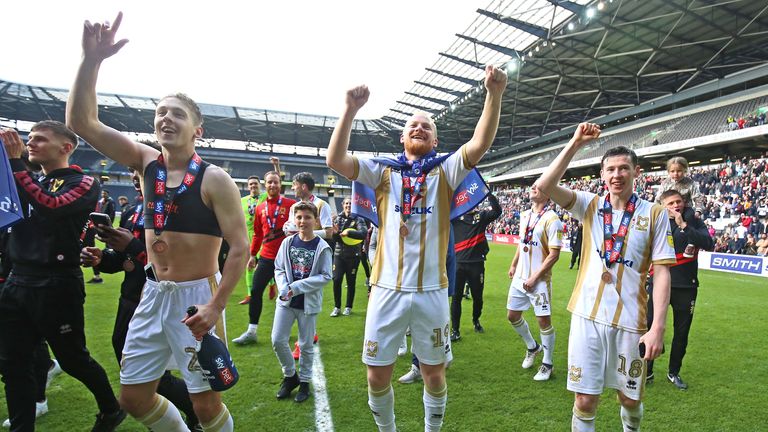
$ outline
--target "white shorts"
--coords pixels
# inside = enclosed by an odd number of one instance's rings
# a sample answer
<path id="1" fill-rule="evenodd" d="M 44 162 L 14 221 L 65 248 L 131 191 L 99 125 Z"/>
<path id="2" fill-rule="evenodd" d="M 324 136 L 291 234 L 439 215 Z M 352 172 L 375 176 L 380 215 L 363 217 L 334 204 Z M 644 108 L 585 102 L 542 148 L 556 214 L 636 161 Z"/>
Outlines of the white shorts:
<path id="1" fill-rule="evenodd" d="M 621 392 L 627 397 L 634 400 L 641 400 L 645 387 L 646 363 L 639 355 L 639 340 L 642 335 L 592 321 L 577 315 L 572 315 L 568 351 L 568 373 L 567 390 L 585 394 L 600 395 L 606 387 L 615 389 Z"/>
<path id="2" fill-rule="evenodd" d="M 416 355 L 420 362 L 427 365 L 438 365 L 450 360 L 451 345 L 449 335 L 449 323 L 450 319 L 447 292 L 443 289 L 420 292 L 404 292 L 373 286 L 368 304 L 362 358 L 363 363 L 373 366 L 385 366 L 394 364 L 397 358 L 397 352 L 407 328 L 411 329 L 412 352 Z"/>
<path id="3" fill-rule="evenodd" d="M 180 371 L 190 393 L 200 393 L 211 389 L 209 384 L 203 377 L 200 367 L 197 362 L 196 341 L 190 330 L 181 320 L 185 317 L 187 308 L 192 305 L 208 303 L 217 289 L 221 277 L 218 273 L 210 277 L 193 281 L 178 282 L 166 281 L 159 282 L 148 280 L 143 289 L 140 302 L 130 322 L 121 361 L 120 382 L 127 385 L 147 383 L 159 379 L 167 369 L 176 369 Z M 214 329 L 217 336 L 226 343 L 225 324 L 225 316 L 223 312 Z"/>
<path id="4" fill-rule="evenodd" d="M 530 293 L 523 288 L 523 279 L 515 277 L 512 281 L 510 285 L 507 304 L 507 309 L 515 311 L 527 311 L 532 304 L 536 316 L 551 316 L 551 282 L 540 281 L 536 283 L 534 290 Z"/>

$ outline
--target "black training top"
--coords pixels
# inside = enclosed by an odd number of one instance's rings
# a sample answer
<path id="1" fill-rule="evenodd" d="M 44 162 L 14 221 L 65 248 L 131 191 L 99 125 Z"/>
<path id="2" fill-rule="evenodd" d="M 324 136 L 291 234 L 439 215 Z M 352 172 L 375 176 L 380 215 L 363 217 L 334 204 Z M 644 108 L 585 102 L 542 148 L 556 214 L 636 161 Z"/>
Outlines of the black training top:
<path id="1" fill-rule="evenodd" d="M 57 169 L 39 178 L 26 170 L 24 163 L 19 159 L 10 159 L 11 165 L 25 218 L 11 229 L 7 247 L 10 259 L 13 264 L 13 272 L 17 274 L 37 274 L 46 269 L 50 271 L 63 270 L 79 272 L 81 243 L 81 238 L 89 213 L 95 210 L 100 191 L 99 184 L 95 179 L 74 168 L 65 168 Z"/>
<path id="2" fill-rule="evenodd" d="M 217 237 L 222 237 L 222 232 L 215 214 L 211 209 L 206 206 L 202 199 L 201 192 L 201 185 L 205 171 L 210 164 L 203 161 L 197 176 L 189 189 L 180 195 L 176 196 L 171 206 L 167 201 L 179 187 L 172 188 L 166 187 L 166 223 L 164 231 L 169 231 L 210 235 Z M 153 229 L 154 187 L 158 166 L 156 159 L 148 164 L 144 172 L 144 181 L 146 210 L 144 215 L 145 229 Z"/>

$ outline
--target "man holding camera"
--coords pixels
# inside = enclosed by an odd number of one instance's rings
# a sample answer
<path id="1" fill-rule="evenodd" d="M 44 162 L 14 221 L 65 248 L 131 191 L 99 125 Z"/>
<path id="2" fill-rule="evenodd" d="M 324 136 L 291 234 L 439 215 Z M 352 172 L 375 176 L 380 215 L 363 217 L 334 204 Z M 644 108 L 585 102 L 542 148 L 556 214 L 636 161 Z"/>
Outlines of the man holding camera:
<path id="1" fill-rule="evenodd" d="M 11 431 L 34 430 L 36 398 L 33 371 L 33 351 L 42 339 L 47 340 L 62 368 L 85 385 L 93 394 L 100 409 L 93 431 L 112 431 L 126 418 L 115 397 L 103 368 L 91 357 L 86 345 L 84 329 L 84 308 L 85 292 L 82 272 L 80 268 L 80 241 L 89 213 L 95 208 L 100 188 L 97 180 L 69 166 L 69 157 L 78 144 L 77 136 L 62 123 L 53 121 L 41 121 L 32 127 L 27 144 L 30 162 L 41 165 L 43 175 L 39 180 L 29 173 L 21 159 L 25 146 L 15 129 L 0 130 L 0 138 L 3 142 L 13 171 L 25 218 L 13 227 L 9 235 L 8 250 L 13 269 L 0 292 L 0 372 L 4 379 Z"/>

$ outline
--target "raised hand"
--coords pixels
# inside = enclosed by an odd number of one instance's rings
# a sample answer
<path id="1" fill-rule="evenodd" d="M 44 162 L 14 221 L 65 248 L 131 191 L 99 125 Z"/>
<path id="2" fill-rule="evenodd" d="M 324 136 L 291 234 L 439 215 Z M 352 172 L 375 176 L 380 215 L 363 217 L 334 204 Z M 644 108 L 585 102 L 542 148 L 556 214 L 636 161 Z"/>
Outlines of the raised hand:
<path id="1" fill-rule="evenodd" d="M 115 43 L 115 36 L 118 30 L 122 20 L 122 12 L 119 12 L 113 24 L 110 24 L 107 20 L 103 23 L 92 23 L 86 20 L 84 24 L 82 43 L 84 57 L 93 59 L 99 61 L 103 60 L 117 53 L 124 45 L 128 43 L 128 39 L 121 39 Z"/>
<path id="2" fill-rule="evenodd" d="M 507 75 L 505 71 L 492 65 L 486 65 L 485 74 L 486 74 L 484 84 L 488 92 L 498 95 L 502 95 L 506 88 L 507 80 Z"/>
<path id="3" fill-rule="evenodd" d="M 367 86 L 361 85 L 351 89 L 346 92 L 346 104 L 348 108 L 354 111 L 357 111 L 364 106 L 367 102 L 370 95 L 370 92 Z"/>
<path id="4" fill-rule="evenodd" d="M 572 140 L 573 144 L 577 149 L 580 148 L 588 142 L 598 138 L 600 135 L 601 131 L 600 127 L 596 124 L 592 123 L 580 123 L 577 127 L 573 135 Z"/>
<path id="5" fill-rule="evenodd" d="M 20 137 L 15 129 L 5 128 L 7 129 L 0 129 L 0 139 L 2 141 L 9 159 L 16 159 L 21 158 L 25 148 L 24 144 Z"/>

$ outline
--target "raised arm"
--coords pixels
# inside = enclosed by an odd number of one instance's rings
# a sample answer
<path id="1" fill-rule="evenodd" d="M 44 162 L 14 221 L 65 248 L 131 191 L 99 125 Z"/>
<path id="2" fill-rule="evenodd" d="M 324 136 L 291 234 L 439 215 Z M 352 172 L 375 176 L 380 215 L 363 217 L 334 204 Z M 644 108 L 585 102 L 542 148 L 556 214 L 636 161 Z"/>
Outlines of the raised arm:
<path id="1" fill-rule="evenodd" d="M 332 169 L 347 178 L 352 178 L 354 175 L 354 159 L 348 153 L 348 149 L 353 121 L 357 113 L 368 100 L 370 93 L 368 87 L 364 85 L 353 88 L 347 91 L 346 96 L 345 108 L 335 128 L 331 137 L 326 156 L 326 164 Z"/>
<path id="2" fill-rule="evenodd" d="M 581 123 L 577 127 L 571 139 L 562 150 L 537 181 L 538 188 L 545 192 L 552 200 L 562 207 L 571 203 L 574 192 L 558 185 L 564 174 L 570 162 L 577 152 L 588 142 L 599 137 L 601 131 L 598 125 L 591 123 Z"/>
<path id="3" fill-rule="evenodd" d="M 487 92 L 483 110 L 472 137 L 466 145 L 466 154 L 469 160 L 470 166 L 475 166 L 490 148 L 493 143 L 498 128 L 500 116 L 502 97 L 506 88 L 507 80 L 506 72 L 489 64 L 485 70 L 486 76 L 484 82 Z"/>
<path id="4" fill-rule="evenodd" d="M 102 154 L 122 164 L 143 172 L 145 162 L 157 157 L 158 152 L 150 147 L 138 144 L 112 128 L 105 125 L 99 121 L 96 88 L 98 74 L 102 61 L 118 52 L 129 41 L 125 38 L 115 43 L 115 35 L 123 18 L 120 12 L 111 26 L 108 22 L 91 24 L 88 20 L 84 24 L 82 41 L 83 53 L 75 81 L 70 91 L 66 109 L 66 124 Z"/>

